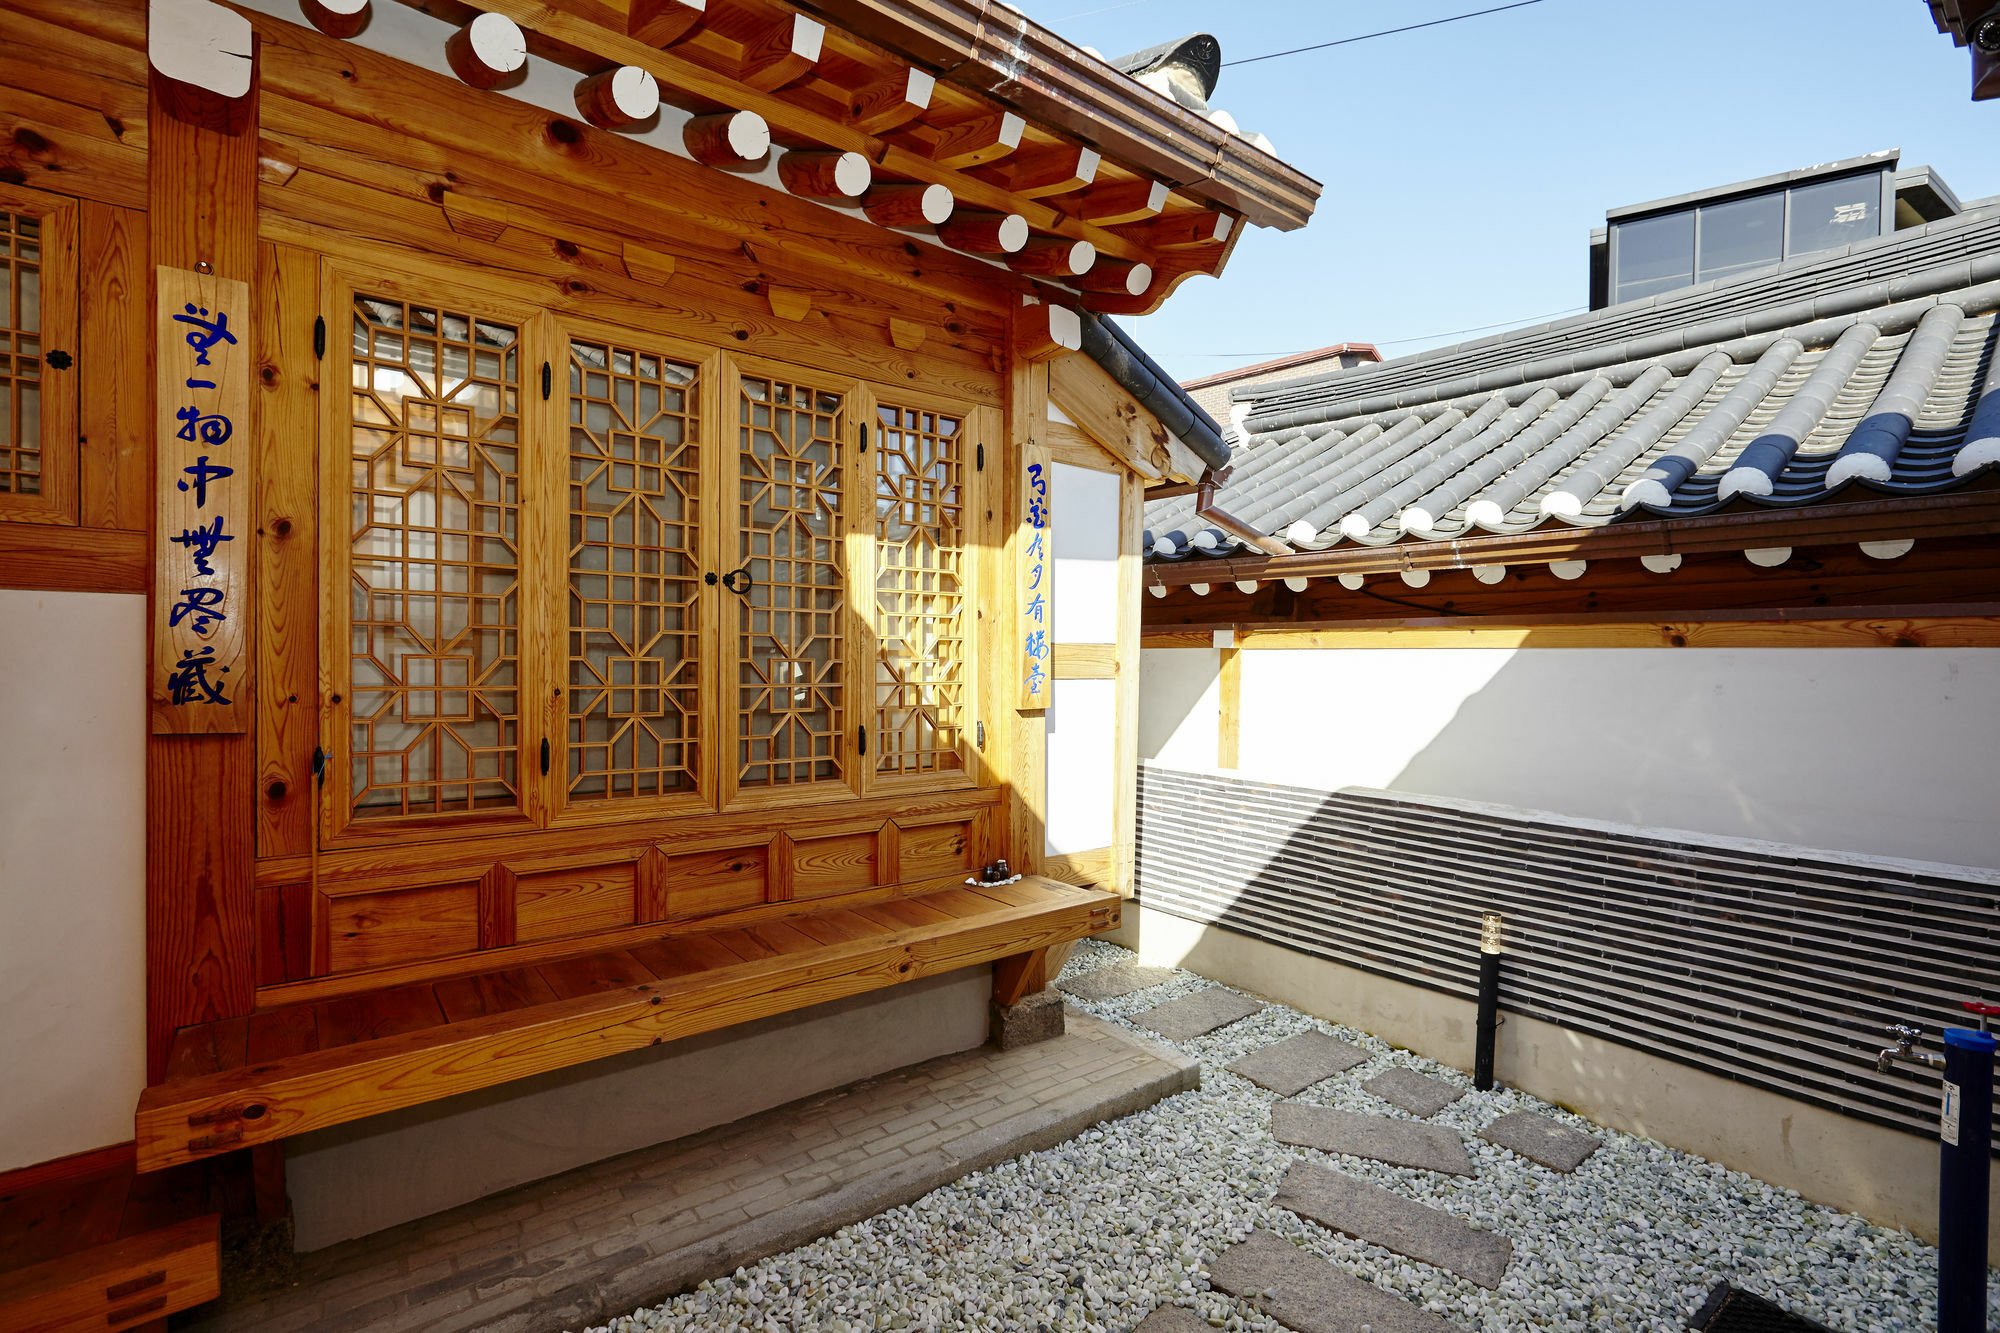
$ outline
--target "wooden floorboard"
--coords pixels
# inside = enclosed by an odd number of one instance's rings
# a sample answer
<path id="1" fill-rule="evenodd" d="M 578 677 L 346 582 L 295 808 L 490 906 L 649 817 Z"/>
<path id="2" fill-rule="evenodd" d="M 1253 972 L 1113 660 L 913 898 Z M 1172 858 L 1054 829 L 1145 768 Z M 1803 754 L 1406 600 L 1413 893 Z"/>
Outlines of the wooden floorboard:
<path id="1" fill-rule="evenodd" d="M 1014 887 L 1008 901 L 954 887 L 907 899 L 670 939 L 522 968 L 320 1002 L 312 1006 L 319 1048 L 166 1081 L 143 1094 L 137 1118 L 136 1153 L 141 1170 L 154 1170 L 234 1147 L 248 1146 L 863 992 L 1072 941 L 1117 924 L 1117 901 L 1101 891 L 1030 879 Z M 279 1010 L 259 1016 L 274 1033 L 285 1031 Z M 191 1051 L 209 1049 L 191 1038 Z"/>

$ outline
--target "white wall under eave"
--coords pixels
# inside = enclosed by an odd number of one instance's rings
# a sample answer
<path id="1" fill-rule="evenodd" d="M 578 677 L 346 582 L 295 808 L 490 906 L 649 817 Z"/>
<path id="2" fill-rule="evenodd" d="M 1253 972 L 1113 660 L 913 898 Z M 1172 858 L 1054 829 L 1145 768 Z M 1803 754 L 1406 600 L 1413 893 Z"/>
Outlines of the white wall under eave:
<path id="1" fill-rule="evenodd" d="M 1266 649 L 1242 656 L 1241 777 L 1330 790 L 1353 786 L 1468 799 L 1652 828 L 1688 830 L 1868 854 L 2000 868 L 2000 828 L 1994 792 L 2000 764 L 2000 649 Z M 1213 766 L 1215 714 L 1209 703 L 1217 658 L 1211 649 L 1146 650 L 1141 693 L 1141 755 L 1178 768 Z"/>
<path id="2" fill-rule="evenodd" d="M 0 1129 L 0 1171 L 130 1140 L 136 1101 L 145 1081 L 145 600 L 143 596 L 0 590 L 0 880 Z"/>

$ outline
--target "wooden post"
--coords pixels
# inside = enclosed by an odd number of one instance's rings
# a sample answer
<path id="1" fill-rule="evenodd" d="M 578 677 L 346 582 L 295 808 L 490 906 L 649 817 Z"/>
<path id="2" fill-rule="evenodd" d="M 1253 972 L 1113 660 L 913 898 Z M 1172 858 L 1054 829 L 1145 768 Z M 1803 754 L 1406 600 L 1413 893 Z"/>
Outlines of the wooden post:
<path id="1" fill-rule="evenodd" d="M 1217 768 L 1236 769 L 1239 765 L 1240 747 L 1241 691 L 1241 648 L 1232 646 L 1220 649 L 1220 661 Z"/>
<path id="2" fill-rule="evenodd" d="M 1009 608 L 999 626 L 995 656 L 1003 669 L 998 722 L 1009 729 L 1005 774 L 1010 793 L 1005 812 L 1006 855 L 1017 872 L 1038 873 L 1044 862 L 1046 846 L 1046 711 L 1022 711 L 1019 706 L 1019 664 L 1025 660 L 1017 630 L 1021 620 L 1017 571 L 1027 546 L 1020 486 L 1015 479 L 1033 448 L 1036 437 L 1047 429 L 1049 365 L 1016 356 L 1009 366 L 1006 427 L 1008 436 L 1001 473 L 999 503 L 1002 539 L 997 544 Z M 1031 307 L 1015 312 L 1016 322 L 1037 310 Z M 1010 345 L 1020 345 L 1019 329 L 1010 333 Z"/>
<path id="3" fill-rule="evenodd" d="M 254 1005 L 254 740 L 250 734 L 154 735 L 148 741 L 147 834 L 148 1082 L 161 1081 L 174 1032 L 181 1025 L 248 1014 Z M 153 264 L 247 284 L 256 281 L 258 94 L 254 46 L 243 34 L 227 34 L 229 23 L 248 24 L 221 6 L 176 6 L 171 24 L 184 37 L 189 25 L 209 21 L 225 31 L 223 51 L 248 52 L 246 90 L 235 96 L 168 77 L 158 62 L 172 59 L 153 38 L 169 35 L 156 7 L 148 35 L 153 63 L 148 125 L 150 254 Z M 248 494 L 255 494 L 256 455 L 247 423 L 230 461 Z M 253 345 L 250 310 L 232 330 L 245 345 Z M 154 489 L 175 487 L 175 479 L 155 475 Z M 240 610 L 246 621 L 255 617 L 247 599 Z"/>

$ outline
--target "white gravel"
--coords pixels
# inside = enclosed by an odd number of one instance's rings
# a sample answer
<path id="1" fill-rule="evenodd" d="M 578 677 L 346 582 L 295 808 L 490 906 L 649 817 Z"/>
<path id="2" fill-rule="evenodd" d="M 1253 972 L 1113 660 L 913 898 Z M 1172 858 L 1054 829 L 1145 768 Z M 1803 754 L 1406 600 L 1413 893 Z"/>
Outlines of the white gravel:
<path id="1" fill-rule="evenodd" d="M 1375 1052 L 1378 1058 L 1306 1090 L 1300 1100 L 1376 1114 L 1404 1115 L 1360 1088 L 1363 1079 L 1399 1063 L 1470 1089 L 1469 1076 L 1357 1032 L 1275 1004 L 1260 1014 L 1177 1047 L 1203 1062 L 1203 1086 L 1051 1149 L 1019 1157 L 813 1243 L 604 1326 L 610 1330 L 829 1330 L 1010 1330 L 1124 1333 L 1159 1304 L 1187 1305 L 1220 1329 L 1275 1330 L 1282 1327 L 1206 1284 L 1205 1262 L 1258 1226 L 1295 1239 L 1356 1275 L 1414 1300 L 1467 1330 L 1501 1333 L 1530 1328 L 1579 1333 L 1678 1333 L 1718 1279 L 1725 1279 L 1847 1333 L 1934 1330 L 1936 1250 L 1902 1231 L 1890 1231 L 1689 1154 L 1599 1126 L 1515 1091 L 1472 1092 L 1431 1119 L 1462 1131 L 1479 1176 L 1466 1181 L 1278 1144 L 1268 1132 L 1271 1095 L 1223 1068 L 1240 1054 L 1313 1027 Z M 1315 1159 L 1508 1235 L 1515 1257 L 1497 1292 L 1322 1228 L 1268 1202 L 1293 1158 Z M 1475 1132 L 1504 1111 L 1542 1111 L 1605 1140 L 1572 1176 L 1554 1173 L 1476 1138 Z M 1072 1004 L 1114 1022 L 1211 983 L 1181 970 L 1171 982 L 1111 1001 Z M 1130 957 L 1117 947 L 1086 940 L 1064 970 L 1071 975 Z M 1990 1321 L 2000 1327 L 2000 1284 L 1993 1289 Z"/>

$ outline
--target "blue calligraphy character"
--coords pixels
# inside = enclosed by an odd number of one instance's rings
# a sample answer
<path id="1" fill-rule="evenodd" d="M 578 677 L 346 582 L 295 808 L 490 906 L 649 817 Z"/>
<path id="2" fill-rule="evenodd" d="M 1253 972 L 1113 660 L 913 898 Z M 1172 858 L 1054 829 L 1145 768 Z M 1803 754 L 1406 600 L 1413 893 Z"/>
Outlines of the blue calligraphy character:
<path id="1" fill-rule="evenodd" d="M 1024 646 L 1027 655 L 1032 659 L 1038 660 L 1046 656 L 1048 652 L 1044 630 L 1038 629 L 1027 634 Z"/>
<path id="2" fill-rule="evenodd" d="M 180 481 L 176 484 L 181 491 L 194 490 L 198 509 L 205 507 L 207 486 L 212 482 L 233 475 L 234 469 L 226 466 L 209 464 L 207 455 L 199 456 L 195 465 L 184 468 L 183 472 L 195 478 L 192 485 L 187 481 Z"/>
<path id="3" fill-rule="evenodd" d="M 239 340 L 228 330 L 226 313 L 218 311 L 212 321 L 205 318 L 209 311 L 190 302 L 184 306 L 185 313 L 173 317 L 174 321 L 194 326 L 184 339 L 196 352 L 198 365 L 210 365 L 209 350 L 223 341 L 233 345 Z"/>
<path id="4" fill-rule="evenodd" d="M 1027 550 L 1028 557 L 1035 560 L 1040 560 L 1045 552 L 1044 539 L 1039 529 L 1031 538 Z"/>
<path id="5" fill-rule="evenodd" d="M 1044 566 L 1038 562 L 1032 567 L 1028 591 L 1035 592 L 1039 587 L 1042 577 Z"/>
<path id="6" fill-rule="evenodd" d="M 213 622 L 226 619 L 220 608 L 225 598 L 224 589 L 209 587 L 181 589 L 178 595 L 182 600 L 171 608 L 169 619 L 170 626 L 178 626 L 184 618 L 190 620 L 190 627 L 195 633 L 205 636 Z"/>
<path id="7" fill-rule="evenodd" d="M 217 387 L 216 382 L 209 380 L 198 379 L 190 377 L 184 381 L 185 387 L 192 389 L 213 389 Z"/>
<path id="8" fill-rule="evenodd" d="M 209 680 L 208 670 L 214 664 L 215 650 L 211 644 L 197 649 L 184 650 L 178 663 L 168 677 L 167 684 L 170 700 L 175 705 L 203 703 L 228 705 L 231 701 L 223 694 L 223 682 Z M 230 668 L 222 666 L 221 673 L 227 674 Z"/>
<path id="9" fill-rule="evenodd" d="M 201 442 L 212 447 L 226 443 L 233 432 L 233 424 L 228 417 L 220 414 L 203 415 L 197 407 L 186 406 L 178 409 L 175 415 L 184 423 L 177 432 L 176 438 L 188 441 L 196 440 L 198 431 Z"/>
<path id="10" fill-rule="evenodd" d="M 1037 594 L 1026 609 L 1026 616 L 1038 624 L 1044 623 L 1045 604 L 1043 596 Z"/>
<path id="11" fill-rule="evenodd" d="M 222 531 L 224 519 L 222 515 L 217 515 L 212 523 L 189 530 L 185 529 L 180 536 L 169 538 L 170 542 L 182 545 L 188 549 L 198 574 L 206 576 L 215 573 L 209 562 L 219 543 L 235 540 L 234 534 L 226 534 Z"/>
<path id="12" fill-rule="evenodd" d="M 1039 499 L 1031 499 L 1028 506 L 1027 515 L 1032 527 L 1039 530 L 1047 526 L 1048 511 L 1044 502 Z"/>
<path id="13" fill-rule="evenodd" d="M 1031 487 L 1037 495 L 1047 495 L 1047 482 L 1043 466 L 1038 463 L 1031 463 L 1027 469 Z"/>

